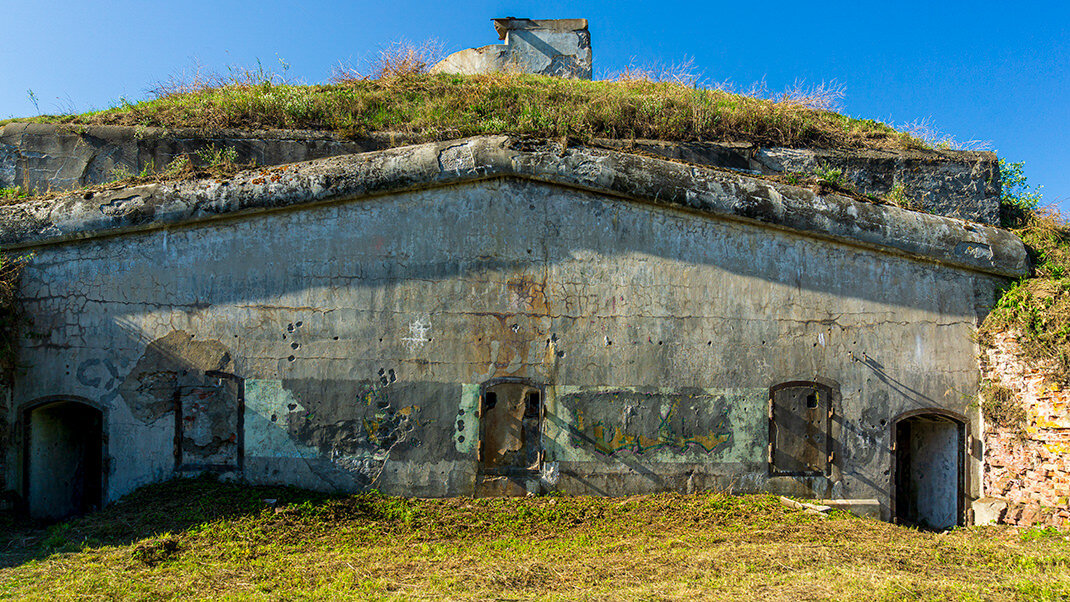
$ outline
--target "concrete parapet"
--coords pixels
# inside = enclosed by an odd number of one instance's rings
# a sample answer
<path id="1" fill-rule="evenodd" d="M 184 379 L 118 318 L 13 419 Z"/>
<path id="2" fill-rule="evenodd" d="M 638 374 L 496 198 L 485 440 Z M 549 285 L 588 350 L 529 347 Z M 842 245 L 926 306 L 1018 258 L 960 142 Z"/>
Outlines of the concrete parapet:
<path id="1" fill-rule="evenodd" d="M 724 219 L 752 222 L 1001 276 L 1016 277 L 1029 273 L 1026 253 L 1020 239 L 1005 230 L 853 199 L 835 194 L 820 195 L 808 189 L 773 182 L 725 170 L 698 167 L 655 158 L 582 147 L 565 148 L 553 143 L 527 143 L 505 136 L 483 136 L 448 142 L 432 143 L 243 172 L 230 179 L 169 182 L 0 207 L 0 244 L 7 248 L 36 245 L 64 239 L 90 237 L 244 213 L 323 203 L 498 178 L 516 178 L 538 181 L 692 210 Z"/>

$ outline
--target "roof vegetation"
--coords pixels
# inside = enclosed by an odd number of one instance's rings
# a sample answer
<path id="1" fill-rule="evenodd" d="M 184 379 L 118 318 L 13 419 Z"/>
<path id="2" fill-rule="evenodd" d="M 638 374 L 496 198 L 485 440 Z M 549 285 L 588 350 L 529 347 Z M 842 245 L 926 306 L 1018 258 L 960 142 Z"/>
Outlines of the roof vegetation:
<path id="1" fill-rule="evenodd" d="M 237 129 L 302 129 L 328 131 L 346 137 L 359 137 L 374 132 L 403 132 L 418 141 L 444 140 L 475 135 L 504 133 L 536 137 L 566 137 L 583 140 L 599 137 L 620 139 L 643 138 L 670 141 L 731 141 L 780 146 L 808 146 L 830 148 L 926 148 L 924 140 L 873 120 L 851 118 L 831 111 L 843 91 L 833 86 L 794 90 L 769 98 L 701 86 L 688 74 L 628 70 L 611 81 L 587 81 L 514 73 L 501 73 L 467 76 L 429 74 L 430 54 L 419 48 L 405 47 L 383 54 L 372 77 L 344 68 L 338 70 L 329 85 L 293 85 L 268 69 L 232 70 L 229 76 L 174 78 L 152 91 L 155 98 L 86 114 L 36 117 L 32 121 L 91 125 L 102 124 L 168 128 Z"/>

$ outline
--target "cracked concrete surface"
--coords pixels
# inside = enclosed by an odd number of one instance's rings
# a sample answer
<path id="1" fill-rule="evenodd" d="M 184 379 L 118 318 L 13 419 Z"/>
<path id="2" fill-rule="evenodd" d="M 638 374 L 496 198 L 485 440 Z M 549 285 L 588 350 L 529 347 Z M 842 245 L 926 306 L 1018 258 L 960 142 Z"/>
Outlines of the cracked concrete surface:
<path id="1" fill-rule="evenodd" d="M 727 488 L 829 498 L 877 498 L 889 515 L 890 421 L 904 411 L 938 407 L 968 416 L 978 377 L 974 328 L 991 306 L 996 287 L 1027 269 L 1021 242 L 1000 229 L 814 193 L 721 171 L 608 151 L 521 144 L 501 136 L 411 147 L 246 172 L 227 180 L 172 183 L 3 208 L 0 237 L 8 249 L 33 249 L 21 293 L 35 324 L 21 351 L 27 369 L 15 381 L 7 420 L 17 424 L 23 407 L 53 395 L 107 407 L 107 501 L 172 473 L 189 459 L 188 441 L 205 443 L 209 467 L 253 481 L 352 491 L 374 486 L 387 492 L 423 496 L 471 495 L 481 477 L 479 426 L 481 386 L 501 382 L 526 382 L 545 391 L 539 476 L 504 491 L 547 490 L 614 495 L 671 489 Z M 800 380 L 836 388 L 833 468 L 823 475 L 771 476 L 768 465 L 769 388 Z M 198 415 L 195 433 L 175 415 L 198 403 L 182 393 L 215 385 L 222 378 L 235 385 L 220 411 Z M 22 487 L 19 441 L 6 449 L 8 488 Z"/>

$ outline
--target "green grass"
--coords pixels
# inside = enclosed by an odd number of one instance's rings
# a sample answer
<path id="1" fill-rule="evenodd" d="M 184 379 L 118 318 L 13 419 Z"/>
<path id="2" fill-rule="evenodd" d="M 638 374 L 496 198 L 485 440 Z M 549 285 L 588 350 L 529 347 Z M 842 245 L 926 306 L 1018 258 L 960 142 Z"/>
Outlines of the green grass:
<path id="1" fill-rule="evenodd" d="M 193 87 L 181 86 L 154 99 L 81 115 L 36 117 L 33 121 L 75 124 L 107 124 L 214 130 L 225 128 L 261 129 L 270 128 L 324 130 L 351 137 L 382 131 L 406 133 L 416 140 L 440 140 L 483 134 L 505 133 L 535 137 L 567 137 L 583 140 L 598 137 L 623 139 L 646 138 L 673 141 L 745 141 L 768 145 L 840 148 L 881 147 L 921 148 L 925 143 L 876 121 L 855 119 L 813 107 L 806 98 L 796 95 L 775 101 L 672 82 L 638 78 L 609 81 L 581 81 L 523 74 L 439 75 L 404 71 L 376 78 L 353 78 L 329 85 L 288 85 L 269 78 L 254 78 Z"/>
<path id="2" fill-rule="evenodd" d="M 29 193 L 21 188 L 19 185 L 14 187 L 6 188 L 0 188 L 0 200 L 16 200 L 29 197 Z"/>
<path id="3" fill-rule="evenodd" d="M 771 496 L 686 495 L 664 494 L 627 498 L 547 497 L 523 499 L 410 500 L 372 494 L 338 497 L 292 489 L 247 487 L 187 479 L 149 487 L 102 512 L 43 529 L 8 518 L 0 527 L 0 597 L 35 599 L 547 599 L 551 600 L 832 599 L 962 599 L 1011 600 L 1064 599 L 1070 596 L 1070 544 L 1060 531 L 1020 534 L 1013 528 L 989 527 L 934 534 L 841 515 L 826 519 L 787 509 Z M 264 504 L 265 497 L 279 500 L 274 507 Z"/>

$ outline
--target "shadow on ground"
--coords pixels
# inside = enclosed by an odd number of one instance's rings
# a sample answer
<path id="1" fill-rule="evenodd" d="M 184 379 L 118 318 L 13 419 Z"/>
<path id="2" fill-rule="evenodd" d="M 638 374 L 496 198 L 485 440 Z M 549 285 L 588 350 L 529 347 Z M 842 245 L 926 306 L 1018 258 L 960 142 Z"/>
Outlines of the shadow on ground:
<path id="1" fill-rule="evenodd" d="M 0 568 L 13 567 L 32 560 L 44 559 L 54 554 L 78 551 L 85 547 L 119 546 L 166 533 L 177 533 L 208 522 L 261 513 L 271 499 L 278 506 L 308 502 L 318 503 L 336 496 L 294 488 L 243 486 L 239 488 L 206 476 L 196 478 L 178 479 L 142 488 L 103 510 L 57 522 L 48 523 L 34 520 L 18 512 L 0 512 Z"/>

